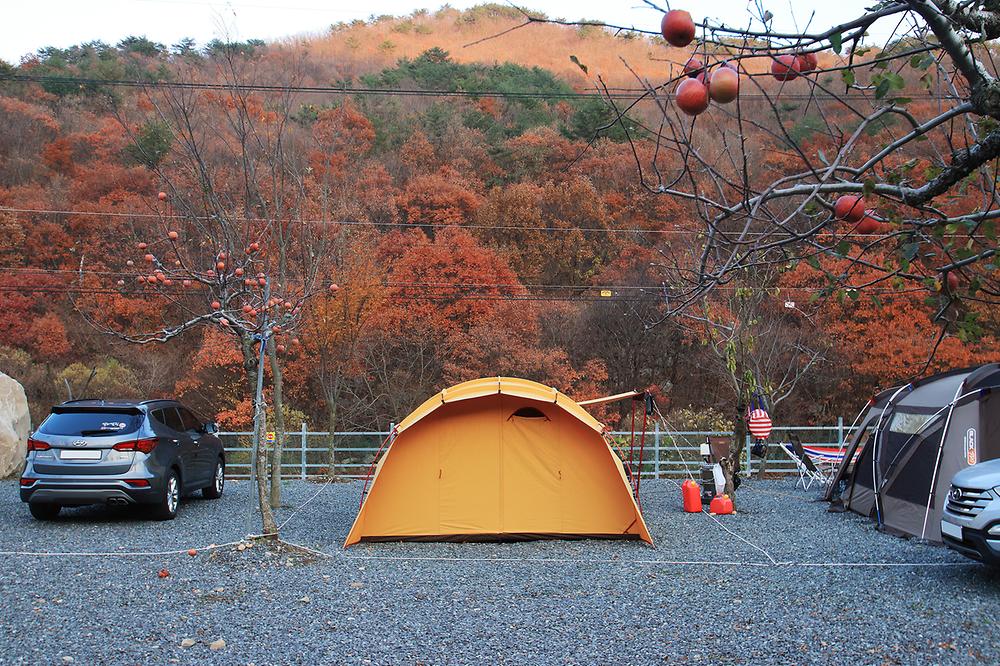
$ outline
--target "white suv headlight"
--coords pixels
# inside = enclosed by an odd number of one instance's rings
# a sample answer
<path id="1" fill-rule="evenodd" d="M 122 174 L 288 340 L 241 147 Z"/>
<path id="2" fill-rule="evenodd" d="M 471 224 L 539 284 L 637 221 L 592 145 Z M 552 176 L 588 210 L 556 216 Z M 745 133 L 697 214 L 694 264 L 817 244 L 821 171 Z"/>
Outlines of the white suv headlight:
<path id="1" fill-rule="evenodd" d="M 999 524 L 992 527 L 988 530 L 988 535 L 993 536 L 1000 537 L 1000 524 Z"/>

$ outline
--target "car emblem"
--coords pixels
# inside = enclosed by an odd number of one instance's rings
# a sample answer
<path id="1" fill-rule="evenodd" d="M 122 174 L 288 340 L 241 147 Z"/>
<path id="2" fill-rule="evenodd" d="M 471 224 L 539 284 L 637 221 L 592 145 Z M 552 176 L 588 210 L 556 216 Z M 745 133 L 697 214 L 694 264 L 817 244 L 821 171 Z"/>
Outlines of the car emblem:
<path id="1" fill-rule="evenodd" d="M 73 446 L 78 447 L 82 447 L 86 446 L 87 442 L 84 440 L 77 440 L 72 443 Z"/>
<path id="2" fill-rule="evenodd" d="M 955 501 L 961 501 L 963 497 L 963 493 L 961 488 L 956 487 L 951 490 L 951 499 Z"/>

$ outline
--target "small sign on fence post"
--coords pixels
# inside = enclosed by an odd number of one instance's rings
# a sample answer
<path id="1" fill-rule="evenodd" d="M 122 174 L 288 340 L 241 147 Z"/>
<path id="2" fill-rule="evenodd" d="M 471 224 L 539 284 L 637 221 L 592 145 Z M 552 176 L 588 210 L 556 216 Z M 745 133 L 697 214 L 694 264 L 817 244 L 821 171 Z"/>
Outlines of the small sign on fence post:
<path id="1" fill-rule="evenodd" d="M 276 440 L 276 433 L 277 432 L 273 431 L 266 432 L 265 441 L 270 444 L 274 444 Z"/>

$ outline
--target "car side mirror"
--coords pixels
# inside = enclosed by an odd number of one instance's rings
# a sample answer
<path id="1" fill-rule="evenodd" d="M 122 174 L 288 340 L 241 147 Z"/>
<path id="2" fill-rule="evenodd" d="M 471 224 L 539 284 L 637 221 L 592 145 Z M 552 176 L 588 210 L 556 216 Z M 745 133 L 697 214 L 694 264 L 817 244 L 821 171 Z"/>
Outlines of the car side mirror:
<path id="1" fill-rule="evenodd" d="M 206 434 L 216 434 L 218 431 L 218 425 L 214 422 L 210 421 L 203 424 L 201 428 L 201 431 Z"/>

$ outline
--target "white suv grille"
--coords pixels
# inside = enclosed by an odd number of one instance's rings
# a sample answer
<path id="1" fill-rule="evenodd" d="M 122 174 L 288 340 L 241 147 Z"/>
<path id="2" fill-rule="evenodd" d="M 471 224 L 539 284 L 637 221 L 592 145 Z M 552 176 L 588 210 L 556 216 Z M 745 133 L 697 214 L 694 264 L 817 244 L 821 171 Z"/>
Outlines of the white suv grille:
<path id="1" fill-rule="evenodd" d="M 948 512 L 958 515 L 968 517 L 975 517 L 983 510 L 992 499 L 987 490 L 961 487 L 952 485 L 950 490 L 946 507 Z"/>

